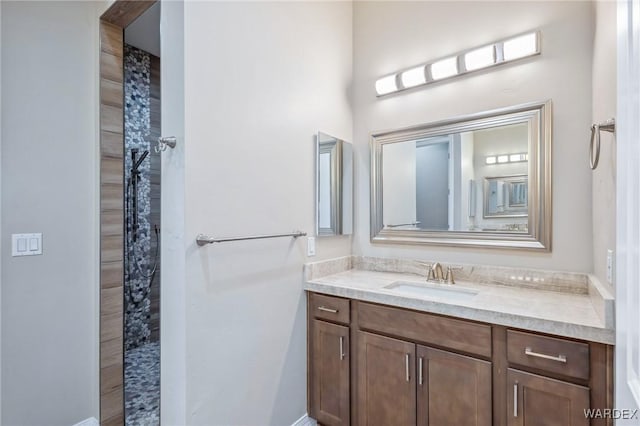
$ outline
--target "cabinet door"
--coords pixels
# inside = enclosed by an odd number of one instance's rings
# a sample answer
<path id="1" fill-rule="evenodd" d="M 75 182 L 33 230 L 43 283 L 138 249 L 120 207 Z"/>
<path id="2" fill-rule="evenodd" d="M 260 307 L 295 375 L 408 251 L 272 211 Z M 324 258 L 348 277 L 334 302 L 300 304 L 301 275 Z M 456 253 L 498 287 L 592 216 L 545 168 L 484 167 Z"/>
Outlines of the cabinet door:
<path id="1" fill-rule="evenodd" d="M 584 411 L 590 407 L 590 393 L 588 388 L 561 381 L 516 370 L 510 368 L 507 375 L 508 381 L 507 397 L 508 403 L 508 426 L 584 426 L 589 425 L 589 421 L 586 417 Z"/>
<path id="2" fill-rule="evenodd" d="M 311 355 L 313 366 L 312 374 L 314 414 L 321 424 L 330 426 L 339 425 L 350 425 L 350 401 L 349 390 L 350 370 L 349 365 L 350 361 L 349 352 L 349 328 L 313 319 L 313 350 Z"/>
<path id="3" fill-rule="evenodd" d="M 418 404 L 418 426 L 434 426 L 445 425 L 468 426 L 491 426 L 492 420 L 492 372 L 491 363 L 473 358 L 422 346 L 417 346 L 418 370 L 417 396 Z"/>
<path id="4" fill-rule="evenodd" d="M 357 350 L 358 354 L 357 375 L 357 397 L 358 423 L 362 426 L 410 426 L 414 426 L 416 421 L 415 356 L 415 344 L 361 331 L 358 334 Z"/>

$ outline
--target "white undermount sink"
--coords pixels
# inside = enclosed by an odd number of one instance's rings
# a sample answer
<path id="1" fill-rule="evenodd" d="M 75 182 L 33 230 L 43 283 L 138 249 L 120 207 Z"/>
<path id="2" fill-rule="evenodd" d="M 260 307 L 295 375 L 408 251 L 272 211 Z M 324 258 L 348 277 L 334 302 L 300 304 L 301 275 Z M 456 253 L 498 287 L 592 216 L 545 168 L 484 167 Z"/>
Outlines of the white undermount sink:
<path id="1" fill-rule="evenodd" d="M 435 285 L 424 283 L 401 281 L 396 281 L 384 287 L 386 289 L 391 291 L 408 295 L 427 297 L 432 297 L 441 299 L 460 300 L 469 300 L 476 296 L 478 292 L 469 289 L 457 288 L 453 285 Z"/>

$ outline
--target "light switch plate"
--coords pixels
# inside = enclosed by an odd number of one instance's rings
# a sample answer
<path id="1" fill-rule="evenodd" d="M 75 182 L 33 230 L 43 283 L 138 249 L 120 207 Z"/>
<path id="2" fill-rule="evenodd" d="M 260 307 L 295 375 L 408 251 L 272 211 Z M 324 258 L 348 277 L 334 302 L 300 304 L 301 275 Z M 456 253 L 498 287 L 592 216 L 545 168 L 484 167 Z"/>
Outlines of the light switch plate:
<path id="1" fill-rule="evenodd" d="M 25 256 L 42 255 L 42 233 L 30 233 L 28 234 L 12 234 L 12 256 L 15 257 Z"/>
<path id="2" fill-rule="evenodd" d="M 315 238 L 316 237 L 308 237 L 307 240 L 307 256 L 311 257 L 316 255 Z"/>

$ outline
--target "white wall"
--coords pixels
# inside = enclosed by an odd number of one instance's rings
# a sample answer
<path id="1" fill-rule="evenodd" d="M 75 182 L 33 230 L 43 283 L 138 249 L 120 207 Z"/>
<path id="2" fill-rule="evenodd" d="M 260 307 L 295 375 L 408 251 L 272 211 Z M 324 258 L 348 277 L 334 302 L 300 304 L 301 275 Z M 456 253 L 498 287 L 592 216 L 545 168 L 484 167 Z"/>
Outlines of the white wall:
<path id="1" fill-rule="evenodd" d="M 591 112 L 591 80 L 593 20 L 592 6 L 587 2 L 484 2 L 354 2 L 354 143 L 357 161 L 357 237 L 354 241 L 354 254 L 432 259 L 443 261 L 506 265 L 561 270 L 592 271 L 591 173 L 584 162 Z M 481 111 L 549 98 L 553 100 L 553 252 L 549 254 L 498 250 L 372 245 L 369 240 L 369 153 L 368 136 L 372 131 L 403 127 Z M 396 95 L 377 99 L 374 90 L 375 79 L 392 72 L 532 29 L 542 30 L 542 55 L 518 62 Z"/>
<path id="2" fill-rule="evenodd" d="M 602 146 L 599 166 L 592 174 L 593 195 L 592 199 L 593 221 L 593 270 L 602 283 L 606 283 L 606 267 L 607 249 L 615 249 L 616 219 L 616 145 L 614 136 L 602 131 Z M 598 1 L 594 3 L 595 17 L 595 25 L 592 86 L 593 95 L 592 114 L 592 123 L 599 123 L 616 116 L 616 2 Z"/>
<path id="3" fill-rule="evenodd" d="M 187 290 L 185 264 L 187 244 L 185 234 L 185 198 L 184 187 L 185 183 L 184 92 L 184 12 L 183 3 L 179 1 L 162 2 L 160 28 L 162 52 L 161 68 L 162 118 L 162 136 L 176 136 L 177 142 L 175 149 L 169 149 L 162 154 L 161 181 L 161 258 L 162 262 L 161 275 L 161 338 L 161 422 L 166 425 L 182 425 L 187 423 L 186 410 L 186 295 Z"/>
<path id="4" fill-rule="evenodd" d="M 302 284 L 302 266 L 305 261 L 347 255 L 350 251 L 350 237 L 318 238 L 317 257 L 307 260 L 305 240 L 277 239 L 218 244 L 198 249 L 194 237 L 201 232 L 222 236 L 276 233 L 299 229 L 312 233 L 314 229 L 314 135 L 319 131 L 352 141 L 352 119 L 349 95 L 352 64 L 352 4 L 345 2 L 300 3 L 286 2 L 186 2 L 185 7 L 185 165 L 187 258 L 186 263 L 186 406 L 189 424 L 289 425 L 306 412 L 306 304 Z"/>
<path id="5" fill-rule="evenodd" d="M 0 243 L 0 425 L 2 422 L 2 369 L 2 344 L 1 346 L 2 338 L 2 304 L 1 300 L 2 290 L 2 246 Z M 2 186 L 2 171 L 1 173 L 2 158 L 2 101 L 1 103 L 2 96 L 1 92 L 2 82 L 2 28 L 2 8 L 0 4 L 0 189 Z M 2 199 L 0 195 L 0 241 L 2 241 L 2 229 L 1 225 L 2 221 Z"/>
<path id="6" fill-rule="evenodd" d="M 397 225 L 414 223 L 416 219 L 416 145 L 415 141 L 401 143 L 387 144 L 383 146 L 383 152 L 382 173 L 385 178 L 382 190 L 385 201 L 383 213 L 384 225 Z"/>
<path id="7" fill-rule="evenodd" d="M 2 2 L 2 59 L 1 77 L 2 95 L 2 162 L 1 166 L 2 220 L 2 319 L 2 425 L 70 425 L 98 414 L 97 300 L 98 230 L 98 138 L 98 17 L 103 4 L 99 2 Z M 43 256 L 11 258 L 10 233 L 43 232 Z"/>

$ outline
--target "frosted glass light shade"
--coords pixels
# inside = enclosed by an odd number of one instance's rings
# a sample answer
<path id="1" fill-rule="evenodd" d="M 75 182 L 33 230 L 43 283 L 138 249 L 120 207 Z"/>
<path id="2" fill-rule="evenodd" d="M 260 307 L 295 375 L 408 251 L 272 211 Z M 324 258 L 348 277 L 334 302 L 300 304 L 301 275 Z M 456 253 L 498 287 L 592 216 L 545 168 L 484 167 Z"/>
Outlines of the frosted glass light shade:
<path id="1" fill-rule="evenodd" d="M 431 65 L 431 76 L 434 80 L 438 80 L 453 76 L 458 74 L 457 57 L 451 57 L 436 62 Z"/>
<path id="2" fill-rule="evenodd" d="M 402 84 L 404 88 L 408 88 L 418 86 L 426 83 L 425 66 L 421 64 L 421 66 L 413 68 L 403 72 L 401 75 Z"/>
<path id="3" fill-rule="evenodd" d="M 465 54 L 464 57 L 465 67 L 467 71 L 471 71 L 483 68 L 495 64 L 494 44 L 477 49 L 473 50 Z"/>
<path id="4" fill-rule="evenodd" d="M 378 79 L 375 85 L 377 94 L 382 95 L 394 92 L 398 90 L 396 82 L 396 75 L 394 74 Z"/>
<path id="5" fill-rule="evenodd" d="M 531 33 L 525 35 L 513 38 L 504 42 L 503 45 L 503 56 L 505 61 L 509 61 L 532 55 L 538 53 L 538 38 L 536 33 Z"/>

